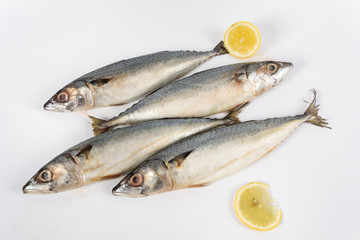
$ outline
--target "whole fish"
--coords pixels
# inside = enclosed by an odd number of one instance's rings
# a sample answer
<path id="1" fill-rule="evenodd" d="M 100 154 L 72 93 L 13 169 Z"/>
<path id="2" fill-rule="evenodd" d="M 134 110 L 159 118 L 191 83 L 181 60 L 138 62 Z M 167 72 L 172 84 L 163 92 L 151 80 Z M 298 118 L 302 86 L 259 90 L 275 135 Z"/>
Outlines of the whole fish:
<path id="1" fill-rule="evenodd" d="M 328 127 L 326 120 L 318 116 L 318 107 L 315 102 L 316 95 L 313 101 L 304 114 L 292 117 L 274 118 L 261 121 L 251 121 L 232 125 L 204 132 L 183 140 L 157 153 L 142 163 L 124 178 L 113 190 L 113 194 L 134 197 L 141 197 L 184 188 L 204 186 L 208 184 L 238 171 L 264 156 L 271 151 L 298 127 L 302 123 L 307 122 L 322 127 Z"/>
<path id="2" fill-rule="evenodd" d="M 68 190 L 79 187 L 86 184 L 106 179 L 115 178 L 132 169 L 148 157 L 165 147 L 181 139 L 202 131 L 225 124 L 229 124 L 234 121 L 230 119 L 166 119 L 146 122 L 123 128 L 114 129 L 103 134 L 89 139 L 67 150 L 53 159 L 38 171 L 28 182 L 23 188 L 23 193 L 54 193 Z"/>
<path id="3" fill-rule="evenodd" d="M 143 97 L 166 84 L 179 78 L 186 74 L 205 61 L 215 56 L 227 53 L 222 41 L 211 51 L 202 52 L 192 51 L 167 51 L 159 52 L 113 63 L 82 76 L 65 86 L 46 102 L 44 106 L 45 110 L 64 112 L 84 110 L 108 106 L 125 104 Z"/>
<path id="4" fill-rule="evenodd" d="M 118 116 L 107 121 L 91 117 L 93 122 L 94 133 L 98 134 L 118 125 L 129 124 L 154 119 L 185 117 L 200 117 L 207 116 L 237 108 L 243 105 L 262 93 L 278 84 L 285 76 L 288 71 L 292 68 L 293 64 L 284 62 L 265 61 L 265 62 L 244 63 L 224 66 L 200 72 L 188 77 L 169 84 L 160 89 L 141 100 L 137 103 Z"/>

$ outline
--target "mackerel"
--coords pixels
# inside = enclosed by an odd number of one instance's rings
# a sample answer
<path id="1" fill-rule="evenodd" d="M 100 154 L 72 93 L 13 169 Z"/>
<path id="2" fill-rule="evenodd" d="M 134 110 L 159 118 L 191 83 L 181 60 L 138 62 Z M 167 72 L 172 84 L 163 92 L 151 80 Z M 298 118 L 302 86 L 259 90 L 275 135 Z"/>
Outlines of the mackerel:
<path id="1" fill-rule="evenodd" d="M 109 120 L 102 120 L 91 116 L 94 133 L 98 134 L 116 126 L 126 124 L 132 124 L 153 119 L 173 118 L 184 117 L 203 117 L 238 108 L 264 92 L 275 86 L 282 80 L 293 65 L 285 62 L 266 61 L 262 62 L 245 63 L 229 65 L 200 72 L 188 77 L 169 84 L 146 97 L 116 117 Z"/>
<path id="2" fill-rule="evenodd" d="M 316 98 L 315 94 L 314 99 L 304 114 L 291 117 L 273 118 L 260 121 L 249 121 L 219 128 L 198 134 L 174 144 L 155 154 L 149 158 L 137 167 L 126 176 L 121 181 L 113 190 L 113 194 L 134 197 L 142 197 L 184 188 L 205 186 L 213 182 L 223 178 L 240 170 L 269 153 L 289 135 L 302 123 L 307 122 L 317 126 L 329 128 L 326 120 L 318 116 L 318 107 L 315 102 Z"/>
<path id="3" fill-rule="evenodd" d="M 168 119 L 166 120 L 155 120 L 123 128 L 114 129 L 98 136 L 93 137 L 65 151 L 56 157 L 37 172 L 23 188 L 23 193 L 54 193 L 68 190 L 80 187 L 86 184 L 107 179 L 115 178 L 132 169 L 148 157 L 167 146 L 181 139 L 202 131 L 216 127 L 225 124 L 230 124 L 234 121 L 230 119 Z"/>
<path id="4" fill-rule="evenodd" d="M 44 106 L 44 110 L 63 112 L 82 111 L 102 107 L 125 104 L 139 99 L 145 96 L 159 88 L 183 76 L 210 58 L 227 53 L 222 41 L 211 51 L 202 52 L 192 51 L 164 51 L 120 61 L 106 66 L 91 72 L 80 77 L 65 86 L 46 102 Z"/>

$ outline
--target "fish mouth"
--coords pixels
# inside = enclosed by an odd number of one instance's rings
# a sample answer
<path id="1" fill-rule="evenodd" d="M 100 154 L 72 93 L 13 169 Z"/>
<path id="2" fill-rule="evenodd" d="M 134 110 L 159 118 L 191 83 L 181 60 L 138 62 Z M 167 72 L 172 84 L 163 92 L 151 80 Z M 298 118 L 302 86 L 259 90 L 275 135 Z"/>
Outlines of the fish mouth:
<path id="1" fill-rule="evenodd" d="M 71 112 L 70 110 L 66 109 L 66 107 L 65 106 L 60 108 L 58 104 L 57 104 L 51 99 L 49 100 L 45 103 L 43 107 L 44 109 L 44 110 L 56 112 Z"/>
<path id="2" fill-rule="evenodd" d="M 29 189 L 30 181 L 28 182 L 23 186 L 22 190 L 24 194 L 27 193 L 29 193 Z"/>
<path id="3" fill-rule="evenodd" d="M 284 62 L 283 65 L 283 74 L 282 72 L 283 78 L 287 75 L 287 73 L 293 68 L 293 64 L 290 62 Z"/>
<path id="4" fill-rule="evenodd" d="M 293 64 L 290 62 L 280 62 L 281 66 L 277 73 L 274 74 L 277 76 L 274 76 L 275 80 L 274 86 L 275 85 L 276 85 L 283 80 L 289 71 L 293 68 Z"/>
<path id="5" fill-rule="evenodd" d="M 135 198 L 140 197 L 144 197 L 146 196 L 140 193 L 136 193 L 132 191 L 131 190 L 126 188 L 127 187 L 116 185 L 112 190 L 112 194 L 116 196 L 129 197 L 133 197 Z"/>
<path id="6" fill-rule="evenodd" d="M 126 194 L 122 191 L 122 187 L 117 185 L 118 186 L 115 186 L 112 190 L 112 194 L 116 196 L 126 196 Z"/>
<path id="7" fill-rule="evenodd" d="M 293 64 L 290 62 L 282 62 L 281 65 L 280 72 L 279 76 L 280 75 L 283 79 L 289 71 L 293 68 Z"/>
<path id="8" fill-rule="evenodd" d="M 56 108 L 55 107 L 53 102 L 51 99 L 49 100 L 45 103 L 43 107 L 45 111 L 46 110 L 51 111 L 55 111 L 58 109 Z"/>
<path id="9" fill-rule="evenodd" d="M 293 68 L 293 64 L 290 62 L 283 62 L 283 64 L 284 68 L 288 71 L 292 69 Z"/>
<path id="10" fill-rule="evenodd" d="M 23 186 L 22 190 L 24 194 L 49 194 L 56 193 L 56 191 L 51 191 L 47 189 L 43 188 L 36 183 L 37 182 L 32 179 L 31 179 Z"/>
<path id="11" fill-rule="evenodd" d="M 22 190 L 24 194 L 31 193 L 38 193 L 37 189 L 36 189 L 32 183 L 31 179 L 30 181 L 29 181 L 23 186 Z"/>

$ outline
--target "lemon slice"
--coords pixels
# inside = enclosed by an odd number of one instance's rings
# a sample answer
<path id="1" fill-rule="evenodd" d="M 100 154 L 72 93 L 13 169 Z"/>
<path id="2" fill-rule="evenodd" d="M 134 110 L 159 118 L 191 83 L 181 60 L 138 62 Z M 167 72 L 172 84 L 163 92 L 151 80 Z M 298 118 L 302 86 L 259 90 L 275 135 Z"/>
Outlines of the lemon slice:
<path id="1" fill-rule="evenodd" d="M 268 185 L 261 183 L 253 182 L 241 187 L 236 196 L 235 203 L 235 209 L 238 216 L 246 225 L 256 230 L 265 231 L 273 229 L 279 225 L 282 216 L 282 212 L 279 206 L 275 205 L 275 201 L 271 196 L 270 189 Z"/>
<path id="2" fill-rule="evenodd" d="M 253 55 L 258 50 L 261 41 L 259 31 L 254 25 L 250 23 L 245 21 L 241 21 L 234 24 L 226 31 L 224 38 L 224 45 L 230 54 L 237 58 L 247 58 Z"/>

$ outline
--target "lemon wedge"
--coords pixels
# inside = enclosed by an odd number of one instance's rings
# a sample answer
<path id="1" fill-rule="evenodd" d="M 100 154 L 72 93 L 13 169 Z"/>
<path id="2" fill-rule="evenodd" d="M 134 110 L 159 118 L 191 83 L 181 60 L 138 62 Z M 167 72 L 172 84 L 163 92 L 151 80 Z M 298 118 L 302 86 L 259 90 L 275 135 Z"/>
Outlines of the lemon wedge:
<path id="1" fill-rule="evenodd" d="M 273 229 L 278 226 L 281 220 L 282 216 L 282 212 L 279 206 L 276 205 L 274 200 L 271 196 L 270 187 L 265 184 L 256 182 L 252 182 L 240 188 L 236 196 L 235 203 L 235 209 L 238 216 L 246 225 L 254 229 L 262 231 L 267 231 Z"/>
<path id="2" fill-rule="evenodd" d="M 259 47 L 261 42 L 260 35 L 258 29 L 254 25 L 249 22 L 243 21 L 233 24 L 226 32 L 224 38 L 224 45 L 230 54 L 237 58 L 247 58 L 255 54 Z"/>

